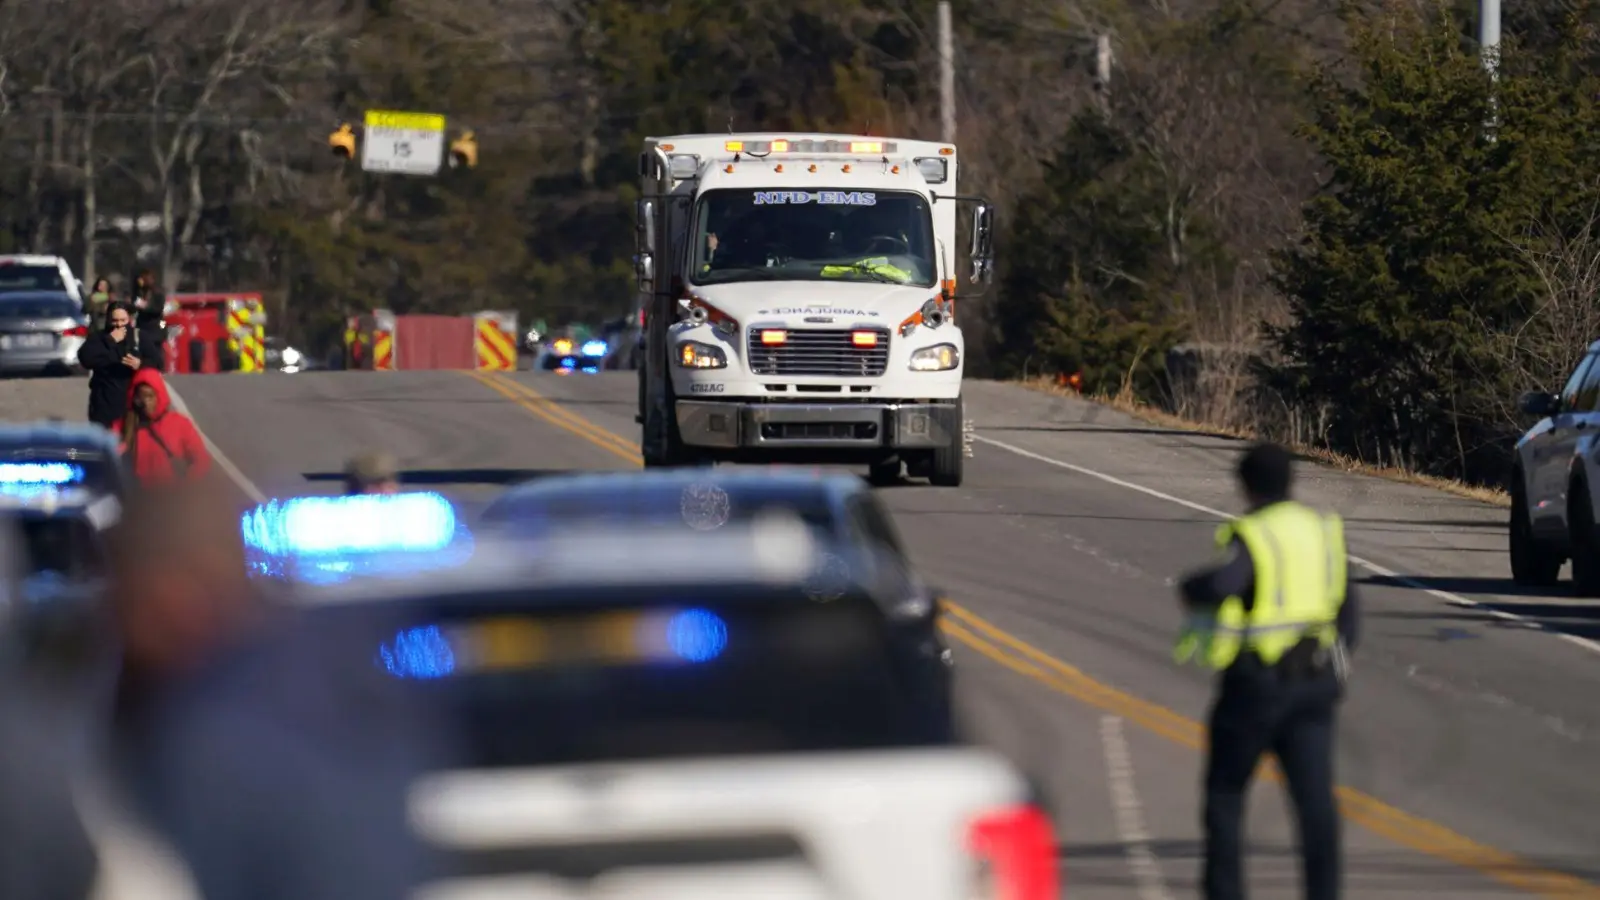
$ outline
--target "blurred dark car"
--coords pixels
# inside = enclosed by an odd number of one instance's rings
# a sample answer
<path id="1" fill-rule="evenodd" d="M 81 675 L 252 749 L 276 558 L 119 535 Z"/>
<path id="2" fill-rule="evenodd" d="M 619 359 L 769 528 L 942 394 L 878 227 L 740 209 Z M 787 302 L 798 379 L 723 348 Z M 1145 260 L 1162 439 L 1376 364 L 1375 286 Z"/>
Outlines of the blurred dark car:
<path id="1" fill-rule="evenodd" d="M 919 587 L 893 556 L 806 540 L 803 524 L 777 538 L 748 537 L 764 523 L 707 534 L 663 532 L 648 525 L 571 531 L 530 546 L 510 532 L 479 529 L 471 559 L 421 575 L 401 574 L 303 588 L 307 613 L 330 621 L 372 621 L 371 644 L 360 648 L 396 677 L 434 685 L 454 705 L 476 767 L 543 765 L 609 759 L 859 747 L 939 746 L 956 741 L 947 672 L 926 643 L 926 610 L 917 602 Z M 699 558 L 694 547 L 721 558 Z M 673 740 L 647 738 L 671 731 Z"/>
<path id="2" fill-rule="evenodd" d="M 846 474 L 821 474 L 805 468 L 776 466 L 761 468 L 694 468 L 574 474 L 533 480 L 507 489 L 482 512 L 484 525 L 503 525 L 530 537 L 575 526 L 645 524 L 706 531 L 731 523 L 747 523 L 763 512 L 779 509 L 793 512 L 825 541 L 875 547 L 909 565 L 902 539 L 879 498 L 862 479 Z"/>
<path id="3" fill-rule="evenodd" d="M 916 578 L 897 528 L 875 493 L 860 478 L 842 474 L 818 474 L 809 470 L 769 467 L 765 469 L 709 468 L 590 473 L 537 479 L 508 489 L 482 512 L 479 531 L 505 534 L 523 542 L 539 543 L 573 529 L 652 528 L 667 531 L 705 533 L 728 527 L 746 526 L 773 512 L 793 515 L 808 528 L 813 537 L 822 543 L 892 560 L 905 574 L 905 595 L 897 600 L 902 605 L 901 632 L 915 643 L 931 680 L 947 692 L 953 658 L 938 627 L 942 611 L 937 592 Z"/>

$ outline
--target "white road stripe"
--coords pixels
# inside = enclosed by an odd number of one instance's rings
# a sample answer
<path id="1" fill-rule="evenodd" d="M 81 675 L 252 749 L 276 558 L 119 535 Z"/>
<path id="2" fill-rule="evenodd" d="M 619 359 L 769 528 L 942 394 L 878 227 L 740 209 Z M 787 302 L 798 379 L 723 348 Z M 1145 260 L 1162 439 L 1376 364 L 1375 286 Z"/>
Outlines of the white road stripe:
<path id="1" fill-rule="evenodd" d="M 1432 588 L 1416 580 L 1358 556 L 1349 555 L 1351 562 L 1373 573 L 1416 589 L 1454 606 L 1474 608 L 1499 619 L 1516 622 L 1531 629 L 1541 630 L 1559 639 L 1596 654 L 1600 654 L 1600 642 L 1563 632 L 1544 624 L 1453 593 Z M 1101 472 L 1056 459 L 982 435 L 973 435 L 973 439 L 1026 458 L 1073 472 L 1222 519 L 1233 519 L 1233 515 Z"/>
<path id="2" fill-rule="evenodd" d="M 215 462 L 244 493 L 257 503 L 266 503 L 267 497 L 223 452 L 199 427 L 199 422 L 194 423 Z M 185 402 L 168 381 L 167 386 L 172 408 L 193 420 L 195 420 Z"/>
<path id="3" fill-rule="evenodd" d="M 1151 845 L 1151 839 L 1145 824 L 1142 805 L 1137 792 L 1132 757 L 1125 735 L 1122 718 L 1114 715 L 1104 715 L 1100 725 L 1105 760 L 1107 765 L 1112 804 L 1118 834 L 1141 900 L 1174 900 L 1167 887 Z"/>

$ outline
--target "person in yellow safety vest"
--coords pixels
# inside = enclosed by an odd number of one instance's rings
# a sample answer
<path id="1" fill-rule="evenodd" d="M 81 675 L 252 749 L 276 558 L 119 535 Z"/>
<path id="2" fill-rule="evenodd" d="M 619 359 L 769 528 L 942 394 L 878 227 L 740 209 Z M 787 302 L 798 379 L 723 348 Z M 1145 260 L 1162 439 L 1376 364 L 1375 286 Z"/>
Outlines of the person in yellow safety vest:
<path id="1" fill-rule="evenodd" d="M 1185 578 L 1179 587 L 1189 616 L 1173 654 L 1178 662 L 1194 661 L 1221 674 L 1209 720 L 1209 750 L 1204 779 L 1204 824 L 1206 836 L 1203 896 L 1209 900 L 1243 900 L 1243 806 L 1257 762 L 1270 750 L 1284 772 L 1299 824 L 1306 900 L 1336 900 L 1341 878 L 1340 822 L 1334 798 L 1334 718 L 1348 672 L 1347 655 L 1358 639 L 1359 606 L 1349 578 L 1342 520 L 1290 499 L 1294 456 L 1282 446 L 1261 443 L 1244 453 L 1236 470 L 1250 510 L 1218 529 L 1217 540 L 1227 559 Z"/>
<path id="2" fill-rule="evenodd" d="M 355 328 L 347 326 L 344 335 L 344 341 L 345 357 L 344 366 L 348 369 L 356 368 L 355 362 L 357 353 L 357 342 L 359 338 L 359 332 Z"/>

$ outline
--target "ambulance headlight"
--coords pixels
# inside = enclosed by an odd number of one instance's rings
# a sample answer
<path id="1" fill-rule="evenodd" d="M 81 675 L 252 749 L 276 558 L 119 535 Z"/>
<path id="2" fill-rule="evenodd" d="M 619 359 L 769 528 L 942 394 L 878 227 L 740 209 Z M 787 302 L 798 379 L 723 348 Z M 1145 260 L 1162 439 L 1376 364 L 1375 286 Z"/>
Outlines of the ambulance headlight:
<path id="1" fill-rule="evenodd" d="M 720 348 L 699 342 L 687 341 L 679 344 L 677 361 L 680 367 L 699 369 L 716 369 L 725 368 L 727 364 L 726 356 Z"/>
<path id="2" fill-rule="evenodd" d="M 960 361 L 959 352 L 953 344 L 940 344 L 921 349 L 911 353 L 910 370 L 927 372 L 946 371 L 956 368 Z"/>

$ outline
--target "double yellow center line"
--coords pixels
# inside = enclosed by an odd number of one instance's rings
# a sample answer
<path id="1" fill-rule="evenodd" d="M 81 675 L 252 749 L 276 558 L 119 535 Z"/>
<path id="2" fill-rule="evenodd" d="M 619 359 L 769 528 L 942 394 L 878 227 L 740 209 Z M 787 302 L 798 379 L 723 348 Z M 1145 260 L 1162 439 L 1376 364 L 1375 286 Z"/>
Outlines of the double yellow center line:
<path id="1" fill-rule="evenodd" d="M 545 422 L 568 432 L 636 466 L 643 466 L 643 461 L 637 444 L 589 422 L 543 396 L 531 387 L 508 376 L 485 372 L 471 372 L 473 377 L 512 402 Z"/>
<path id="2" fill-rule="evenodd" d="M 945 601 L 942 628 L 948 636 L 1006 668 L 1096 708 L 1118 715 L 1182 746 L 1202 751 L 1206 740 L 1205 726 L 1176 712 L 1095 681 L 1076 668 L 1021 640 L 955 603 Z M 1350 787 L 1335 789 L 1344 817 L 1401 846 L 1470 869 L 1531 896 L 1600 899 L 1600 887 L 1567 874 L 1538 868 L 1528 861 L 1474 841 L 1433 822 L 1408 814 Z M 508 376 L 486 373 L 472 373 L 479 381 L 533 415 L 635 465 L 643 464 L 636 444 L 594 424 L 551 401 L 531 387 Z M 1277 767 L 1268 760 L 1263 773 L 1269 780 L 1281 780 Z"/>

